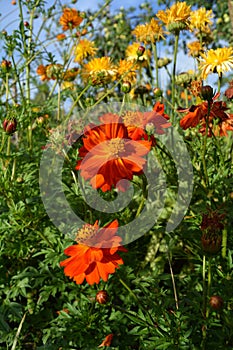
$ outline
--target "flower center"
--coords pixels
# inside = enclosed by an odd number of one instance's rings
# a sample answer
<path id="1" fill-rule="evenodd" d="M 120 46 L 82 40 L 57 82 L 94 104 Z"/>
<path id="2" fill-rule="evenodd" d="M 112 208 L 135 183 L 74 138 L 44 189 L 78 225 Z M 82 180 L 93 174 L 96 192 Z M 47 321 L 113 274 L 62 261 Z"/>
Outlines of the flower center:
<path id="1" fill-rule="evenodd" d="M 110 153 L 111 157 L 116 158 L 120 157 L 120 154 L 125 151 L 125 144 L 124 139 L 119 138 L 115 138 L 108 141 L 108 143 L 109 155 Z"/>
<path id="2" fill-rule="evenodd" d="M 86 224 L 79 230 L 78 231 L 75 240 L 75 241 L 79 243 L 83 243 L 95 236 L 98 232 L 98 228 L 93 226 L 94 225 Z"/>
<path id="3" fill-rule="evenodd" d="M 142 127 L 142 117 L 140 112 L 130 111 L 126 111 L 122 116 L 122 118 L 124 122 L 125 125 L 128 126 Z"/>

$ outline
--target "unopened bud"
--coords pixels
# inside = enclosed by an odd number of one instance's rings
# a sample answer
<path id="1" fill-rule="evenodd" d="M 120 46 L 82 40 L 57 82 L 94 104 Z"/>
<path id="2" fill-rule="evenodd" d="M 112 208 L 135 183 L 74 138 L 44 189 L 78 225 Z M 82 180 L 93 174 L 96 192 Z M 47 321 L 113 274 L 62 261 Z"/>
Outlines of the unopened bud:
<path id="1" fill-rule="evenodd" d="M 223 308 L 224 301 L 223 300 L 220 296 L 214 295 L 215 296 L 211 296 L 209 302 L 210 306 L 215 310 L 219 310 Z"/>
<path id="2" fill-rule="evenodd" d="M 157 87 L 153 89 L 154 96 L 157 97 L 162 97 L 163 93 L 161 89 Z"/>
<path id="3" fill-rule="evenodd" d="M 200 93 L 202 99 L 208 101 L 208 102 L 212 101 L 214 95 L 213 88 L 211 86 L 207 85 L 206 86 L 202 86 Z"/>
<path id="4" fill-rule="evenodd" d="M 145 47 L 143 46 L 139 46 L 137 50 L 137 56 L 140 57 L 144 54 L 145 50 Z"/>
<path id="5" fill-rule="evenodd" d="M 131 83 L 128 81 L 126 81 L 122 83 L 121 88 L 122 92 L 127 93 L 129 93 L 131 89 Z"/>
<path id="6" fill-rule="evenodd" d="M 96 301 L 100 304 L 105 304 L 107 303 L 109 298 L 108 295 L 107 291 L 103 290 L 99 291 L 98 291 L 96 295 Z"/>

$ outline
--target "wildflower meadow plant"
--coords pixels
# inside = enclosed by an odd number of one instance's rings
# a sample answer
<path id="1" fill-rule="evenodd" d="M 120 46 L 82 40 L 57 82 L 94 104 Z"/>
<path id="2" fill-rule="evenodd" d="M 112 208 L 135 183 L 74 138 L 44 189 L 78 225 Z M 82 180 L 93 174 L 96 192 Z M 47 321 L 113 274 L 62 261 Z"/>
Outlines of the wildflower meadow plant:
<path id="1" fill-rule="evenodd" d="M 8 14 L 3 8 L 0 24 L 1 55 L 0 60 L 0 113 L 1 117 L 0 146 L 0 349 L 23 350 L 63 350 L 108 348 L 121 350 L 130 349 L 183 349 L 233 349 L 233 277 L 232 273 L 233 231 L 232 211 L 233 197 L 233 103 L 233 59 L 231 41 L 232 8 L 227 1 L 215 2 L 171 1 L 146 2 L 135 8 L 114 9 L 114 1 L 108 0 L 86 11 L 76 0 L 50 2 L 35 0 L 7 1 Z"/>

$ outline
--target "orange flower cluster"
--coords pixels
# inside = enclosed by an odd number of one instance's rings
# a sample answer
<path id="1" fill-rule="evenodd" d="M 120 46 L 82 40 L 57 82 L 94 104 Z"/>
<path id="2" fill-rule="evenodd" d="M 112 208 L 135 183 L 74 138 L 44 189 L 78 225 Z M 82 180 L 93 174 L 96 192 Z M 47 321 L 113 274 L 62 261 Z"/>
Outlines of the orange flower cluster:
<path id="1" fill-rule="evenodd" d="M 82 138 L 83 146 L 79 149 L 78 154 L 80 158 L 77 163 L 76 169 L 85 180 L 89 180 L 93 188 L 100 189 L 105 192 L 117 187 L 118 191 L 123 191 L 127 190 L 128 182 L 121 181 L 125 179 L 131 181 L 134 175 L 141 175 L 146 164 L 146 159 L 144 158 L 149 152 L 151 148 L 155 143 L 153 133 L 147 133 L 149 127 L 159 134 L 164 133 L 163 128 L 168 128 L 171 124 L 166 120 L 170 118 L 164 112 L 164 105 L 158 101 L 154 107 L 153 111 L 146 112 L 134 111 L 127 111 L 121 116 L 110 113 L 103 114 L 99 119 L 101 124 L 97 125 L 91 124 L 86 127 Z M 116 220 L 101 229 L 98 225 L 98 221 L 93 225 L 85 224 L 81 230 L 79 230 L 75 240 L 79 243 L 66 248 L 64 253 L 70 257 L 59 264 L 65 267 L 64 273 L 71 278 L 79 285 L 86 279 L 87 283 L 91 285 L 95 283 L 99 283 L 101 278 L 107 282 L 109 274 L 115 273 L 115 271 L 123 261 L 118 254 L 119 251 L 126 251 L 126 249 L 120 246 L 121 238 L 115 234 L 119 225 Z"/>
<path id="2" fill-rule="evenodd" d="M 71 8 L 65 8 L 61 17 L 60 18 L 60 23 L 63 27 L 62 28 L 64 31 L 73 29 L 79 26 L 83 20 L 83 17 L 81 17 L 79 12 L 75 9 Z"/>

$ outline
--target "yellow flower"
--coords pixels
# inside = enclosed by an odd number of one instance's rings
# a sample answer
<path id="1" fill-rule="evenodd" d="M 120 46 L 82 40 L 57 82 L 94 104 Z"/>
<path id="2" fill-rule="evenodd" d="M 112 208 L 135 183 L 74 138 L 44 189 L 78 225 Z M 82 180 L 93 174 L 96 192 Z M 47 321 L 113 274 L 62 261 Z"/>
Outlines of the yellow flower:
<path id="1" fill-rule="evenodd" d="M 126 50 L 126 56 L 127 60 L 135 62 L 136 61 L 142 65 L 140 66 L 147 66 L 148 64 L 148 60 L 151 56 L 151 54 L 150 50 L 145 50 L 144 54 L 139 57 L 138 54 L 138 49 L 140 45 L 139 43 L 134 43 L 130 45 L 129 45 Z"/>
<path id="2" fill-rule="evenodd" d="M 223 48 L 211 49 L 206 53 L 201 53 L 202 60 L 200 62 L 199 69 L 200 67 L 202 78 L 205 80 L 209 73 L 218 73 L 219 76 L 224 72 L 228 71 L 233 68 L 233 48 L 231 47 L 225 48 L 227 47 Z"/>
<path id="3" fill-rule="evenodd" d="M 91 80 L 92 85 L 99 85 L 106 84 L 113 80 L 114 80 L 115 76 L 116 76 L 117 70 L 116 68 L 111 61 L 110 57 L 103 57 L 99 58 L 95 58 L 91 60 L 91 61 L 84 65 L 82 72 L 82 76 L 85 82 L 86 81 Z"/>
<path id="4" fill-rule="evenodd" d="M 213 18 L 213 14 L 212 10 L 208 10 L 208 12 L 203 6 L 195 11 L 192 11 L 190 15 L 190 22 L 189 26 L 190 30 L 199 33 L 210 33 L 210 26 L 211 26 L 213 22 L 210 20 Z"/>
<path id="5" fill-rule="evenodd" d="M 189 50 L 188 55 L 194 57 L 199 57 L 201 52 L 203 51 L 203 49 L 200 42 L 198 41 L 193 41 L 195 42 L 187 43 L 187 46 Z"/>
<path id="6" fill-rule="evenodd" d="M 158 11 L 157 16 L 164 24 L 166 24 L 168 30 L 176 32 L 187 28 L 189 22 L 188 22 L 191 11 L 190 7 L 192 6 L 186 4 L 186 2 L 178 2 L 176 3 L 175 3 L 169 8 L 164 11 L 162 10 Z"/>
<path id="7" fill-rule="evenodd" d="M 82 39 L 84 40 L 80 40 L 78 44 L 75 46 L 74 51 L 75 56 L 74 61 L 75 62 L 82 63 L 82 62 L 85 58 L 92 57 L 94 56 L 97 50 L 97 48 L 95 48 L 94 43 L 86 39 Z"/>
<path id="8" fill-rule="evenodd" d="M 133 65 L 132 61 L 126 60 L 120 60 L 118 64 L 117 71 L 117 77 L 120 78 L 122 78 L 124 74 L 125 75 L 123 79 L 123 81 L 130 81 L 131 83 L 135 83 L 136 81 L 136 73 L 135 69 L 137 69 Z"/>
<path id="9" fill-rule="evenodd" d="M 83 20 L 83 19 L 79 14 L 79 12 L 75 9 L 68 8 L 64 8 L 62 16 L 60 18 L 60 23 L 63 27 L 61 28 L 65 31 L 66 30 L 72 29 L 80 25 L 80 24 Z"/>
<path id="10" fill-rule="evenodd" d="M 62 81 L 61 87 L 64 91 L 66 89 L 73 90 L 74 90 L 75 86 L 73 82 L 68 81 L 64 81 L 63 83 Z"/>
<path id="11" fill-rule="evenodd" d="M 163 35 L 164 33 L 162 26 L 159 23 L 159 21 L 152 18 L 150 22 L 143 25 L 138 25 L 132 32 L 133 35 L 135 35 L 137 40 L 142 42 L 145 44 L 153 43 L 161 39 L 165 39 Z"/>

